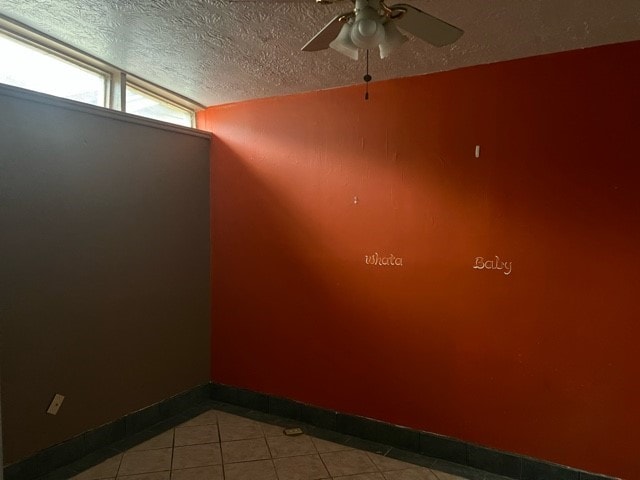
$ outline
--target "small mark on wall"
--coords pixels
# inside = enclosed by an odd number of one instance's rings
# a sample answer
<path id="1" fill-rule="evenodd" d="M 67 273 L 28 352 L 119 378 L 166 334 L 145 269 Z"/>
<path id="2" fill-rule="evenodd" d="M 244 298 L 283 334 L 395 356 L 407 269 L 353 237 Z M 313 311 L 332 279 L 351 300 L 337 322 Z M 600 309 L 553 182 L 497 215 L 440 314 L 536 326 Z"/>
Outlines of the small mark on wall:
<path id="1" fill-rule="evenodd" d="M 512 261 L 506 261 L 500 260 L 500 257 L 496 255 L 496 256 L 490 259 L 485 259 L 483 256 L 475 257 L 473 268 L 479 270 L 497 270 L 502 271 L 504 275 L 509 275 L 512 271 Z"/>
<path id="2" fill-rule="evenodd" d="M 386 266 L 403 266 L 403 258 L 390 254 L 386 256 L 381 256 L 376 252 L 372 255 L 365 255 L 365 263 L 369 265 Z"/>

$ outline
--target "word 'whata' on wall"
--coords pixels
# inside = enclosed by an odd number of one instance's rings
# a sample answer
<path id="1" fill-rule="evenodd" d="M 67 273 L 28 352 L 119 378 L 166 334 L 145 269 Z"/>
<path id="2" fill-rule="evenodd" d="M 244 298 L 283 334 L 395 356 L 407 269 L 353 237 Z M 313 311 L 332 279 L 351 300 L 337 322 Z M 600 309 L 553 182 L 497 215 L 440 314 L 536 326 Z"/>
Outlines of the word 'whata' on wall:
<path id="1" fill-rule="evenodd" d="M 388 266 L 403 266 L 403 259 L 392 254 L 384 257 L 379 255 L 377 252 L 372 255 L 365 255 L 365 263 L 369 265 Z"/>

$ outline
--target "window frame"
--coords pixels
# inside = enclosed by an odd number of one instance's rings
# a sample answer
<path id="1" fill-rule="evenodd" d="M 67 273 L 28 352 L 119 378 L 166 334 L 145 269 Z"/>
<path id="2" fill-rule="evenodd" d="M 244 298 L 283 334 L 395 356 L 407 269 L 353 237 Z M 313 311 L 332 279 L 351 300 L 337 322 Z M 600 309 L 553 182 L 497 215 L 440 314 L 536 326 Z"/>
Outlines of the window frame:
<path id="1" fill-rule="evenodd" d="M 190 114 L 191 122 L 191 128 L 195 128 L 196 116 L 196 112 L 193 108 L 188 108 L 174 100 L 163 94 L 165 90 L 150 83 L 136 77 L 129 75 L 127 75 L 125 79 L 124 86 L 125 92 L 127 87 L 130 87 L 141 92 L 141 93 L 180 110 L 182 110 Z M 125 95 L 125 112 L 126 110 L 126 93 Z"/>
<path id="2" fill-rule="evenodd" d="M 111 102 L 111 95 L 112 72 L 111 72 L 75 57 L 64 53 L 58 49 L 53 48 L 49 45 L 45 43 L 40 43 L 30 38 L 22 36 L 12 31 L 4 29 L 2 24 L 0 24 L 0 35 L 8 38 L 27 47 L 38 51 L 46 55 L 56 58 L 58 61 L 76 66 L 80 69 L 96 74 L 104 78 L 103 105 L 95 105 L 104 108 L 110 108 Z M 46 94 L 46 92 L 39 92 Z"/>
<path id="3" fill-rule="evenodd" d="M 196 113 L 206 107 L 186 97 L 134 75 L 109 63 L 44 34 L 5 16 L 0 13 L 0 33 L 28 46 L 40 50 L 61 60 L 105 77 L 104 107 L 100 106 L 96 108 L 105 108 L 126 113 L 126 87 L 129 85 L 163 102 L 191 113 L 191 127 L 185 128 L 196 128 Z M 161 122 L 182 126 L 161 120 L 150 119 Z M 77 100 L 66 99 L 83 103 Z M 48 93 L 38 92 L 47 95 Z"/>

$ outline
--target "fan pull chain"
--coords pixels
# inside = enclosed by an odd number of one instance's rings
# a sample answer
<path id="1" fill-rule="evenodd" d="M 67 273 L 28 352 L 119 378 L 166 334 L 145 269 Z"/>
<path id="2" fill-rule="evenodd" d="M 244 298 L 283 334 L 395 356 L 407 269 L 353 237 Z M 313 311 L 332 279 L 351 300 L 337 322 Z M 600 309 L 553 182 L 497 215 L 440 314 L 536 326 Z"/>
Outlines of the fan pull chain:
<path id="1" fill-rule="evenodd" d="M 366 73 L 364 77 L 363 78 L 365 82 L 366 87 L 365 96 L 365 100 L 369 100 L 369 94 L 368 87 L 369 83 L 372 79 L 371 75 L 369 75 L 369 51 L 367 48 L 366 53 Z"/>

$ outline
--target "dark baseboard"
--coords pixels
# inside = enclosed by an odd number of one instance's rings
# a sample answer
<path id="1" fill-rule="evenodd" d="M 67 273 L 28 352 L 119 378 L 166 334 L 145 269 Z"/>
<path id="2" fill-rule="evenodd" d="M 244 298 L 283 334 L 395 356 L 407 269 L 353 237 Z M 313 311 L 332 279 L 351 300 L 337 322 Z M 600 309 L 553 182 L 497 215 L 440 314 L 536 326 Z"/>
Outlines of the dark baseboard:
<path id="1" fill-rule="evenodd" d="M 210 389 L 212 384 L 203 384 L 145 408 L 129 414 L 114 421 L 83 433 L 59 444 L 41 451 L 28 458 L 4 467 L 4 480 L 30 480 L 35 479 L 74 462 L 92 453 L 134 436 L 152 426 L 209 400 L 211 396 Z"/>
<path id="2" fill-rule="evenodd" d="M 221 384 L 213 383 L 211 387 L 211 399 L 306 423 L 321 428 L 387 445 L 401 450 L 418 453 L 422 455 L 470 467 L 517 480 L 616 480 L 612 477 L 596 474 L 512 453 L 505 452 L 484 447 L 453 438 L 394 425 L 372 419 L 325 409 L 288 399 Z"/>
<path id="3" fill-rule="evenodd" d="M 453 438 L 394 425 L 376 420 L 317 407 L 288 399 L 221 384 L 214 383 L 202 385 L 130 414 L 39 452 L 28 458 L 4 467 L 4 480 L 33 480 L 79 460 L 88 455 L 119 443 L 126 443 L 130 439 L 136 442 L 136 437 L 149 428 L 204 403 L 210 399 L 301 422 L 324 429 L 386 445 L 402 452 L 410 452 L 499 475 L 517 480 L 616 480 L 612 477 L 595 474 L 511 453 L 495 450 Z"/>

